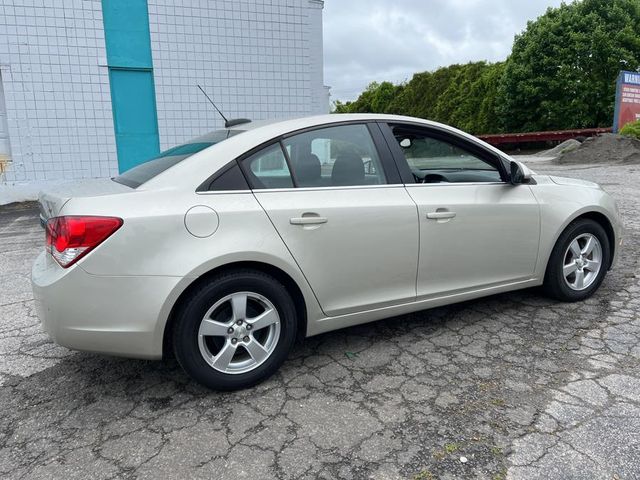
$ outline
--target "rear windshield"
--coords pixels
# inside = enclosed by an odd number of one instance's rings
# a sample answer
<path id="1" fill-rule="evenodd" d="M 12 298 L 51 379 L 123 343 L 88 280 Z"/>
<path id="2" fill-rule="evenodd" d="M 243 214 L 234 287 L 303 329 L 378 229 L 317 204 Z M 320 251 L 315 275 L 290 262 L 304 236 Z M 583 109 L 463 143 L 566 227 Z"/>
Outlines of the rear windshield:
<path id="1" fill-rule="evenodd" d="M 208 134 L 162 152 L 157 156 L 121 174 L 113 179 L 115 181 L 133 188 L 136 188 L 192 155 L 235 135 L 242 133 L 242 130 L 220 130 Z"/>

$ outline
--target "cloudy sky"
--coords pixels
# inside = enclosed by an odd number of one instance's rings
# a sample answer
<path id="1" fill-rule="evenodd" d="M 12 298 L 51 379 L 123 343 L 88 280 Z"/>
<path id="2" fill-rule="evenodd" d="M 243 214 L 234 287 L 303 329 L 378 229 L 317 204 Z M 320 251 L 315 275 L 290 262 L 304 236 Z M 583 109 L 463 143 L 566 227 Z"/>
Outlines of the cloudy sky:
<path id="1" fill-rule="evenodd" d="M 352 100 L 372 81 L 389 80 L 395 82 L 409 80 L 414 73 L 452 64 L 480 60 L 496 61 L 505 59 L 511 49 L 514 35 L 524 29 L 528 20 L 535 19 L 550 6 L 558 6 L 562 0 L 324 0 L 324 46 L 325 84 L 331 86 L 332 100 Z"/>

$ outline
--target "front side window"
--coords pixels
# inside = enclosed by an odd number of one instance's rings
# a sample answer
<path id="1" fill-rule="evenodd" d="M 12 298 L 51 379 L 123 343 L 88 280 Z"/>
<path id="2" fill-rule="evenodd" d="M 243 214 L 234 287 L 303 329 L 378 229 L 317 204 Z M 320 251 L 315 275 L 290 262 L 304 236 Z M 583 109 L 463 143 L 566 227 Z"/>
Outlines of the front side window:
<path id="1" fill-rule="evenodd" d="M 447 182 L 451 183 L 466 182 L 501 182 L 500 171 L 493 165 L 484 159 L 453 143 L 430 135 L 429 133 L 400 127 L 396 127 L 392 130 L 417 183 L 436 183 Z"/>
<path id="2" fill-rule="evenodd" d="M 362 124 L 356 124 L 323 128 L 291 136 L 283 140 L 283 144 L 289 157 L 291 167 L 297 187 L 331 187 L 373 185 L 386 184 L 386 178 L 376 148 L 366 125 Z"/>

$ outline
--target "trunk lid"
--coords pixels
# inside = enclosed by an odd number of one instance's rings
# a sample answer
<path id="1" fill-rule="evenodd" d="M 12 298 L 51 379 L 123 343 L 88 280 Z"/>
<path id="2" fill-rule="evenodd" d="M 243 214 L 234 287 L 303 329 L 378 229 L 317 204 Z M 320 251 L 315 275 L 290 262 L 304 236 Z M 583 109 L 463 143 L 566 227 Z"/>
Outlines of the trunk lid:
<path id="1" fill-rule="evenodd" d="M 100 178 L 61 183 L 57 185 L 53 185 L 40 192 L 39 196 L 40 218 L 41 223 L 44 225 L 48 219 L 59 215 L 63 207 L 71 198 L 78 197 L 92 197 L 131 192 L 131 188 L 122 184 L 114 182 L 111 178 Z"/>

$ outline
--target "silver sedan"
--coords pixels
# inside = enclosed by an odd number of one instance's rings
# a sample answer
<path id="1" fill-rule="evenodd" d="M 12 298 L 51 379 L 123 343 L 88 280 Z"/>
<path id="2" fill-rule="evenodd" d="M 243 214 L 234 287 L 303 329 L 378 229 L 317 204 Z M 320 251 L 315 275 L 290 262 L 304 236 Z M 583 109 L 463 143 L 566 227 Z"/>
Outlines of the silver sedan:
<path id="1" fill-rule="evenodd" d="M 173 354 L 191 378 L 213 389 L 242 389 L 269 377 L 284 362 L 296 338 L 510 290 L 542 285 L 551 296 L 563 301 L 580 301 L 593 294 L 616 259 L 621 242 L 621 222 L 614 200 L 595 183 L 536 174 L 498 150 L 469 135 L 445 125 L 414 118 L 383 115 L 330 115 L 275 122 L 242 123 L 211 133 L 171 149 L 117 177 L 71 184 L 40 194 L 41 220 L 46 228 L 46 248 L 33 265 L 32 282 L 40 319 L 52 339 L 67 348 L 155 360 Z"/>

